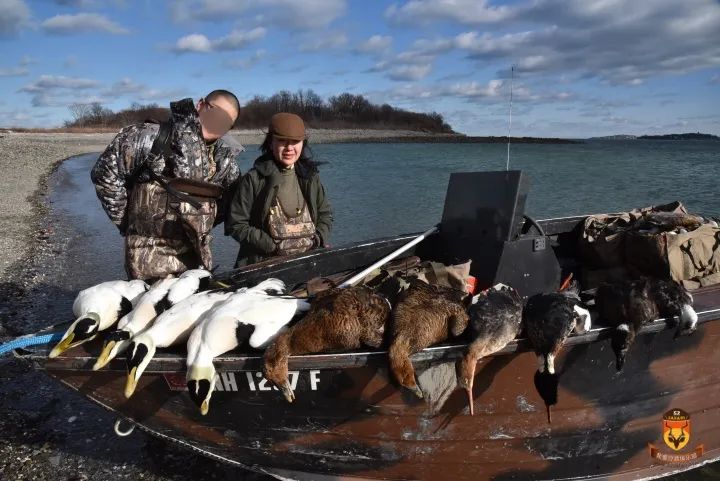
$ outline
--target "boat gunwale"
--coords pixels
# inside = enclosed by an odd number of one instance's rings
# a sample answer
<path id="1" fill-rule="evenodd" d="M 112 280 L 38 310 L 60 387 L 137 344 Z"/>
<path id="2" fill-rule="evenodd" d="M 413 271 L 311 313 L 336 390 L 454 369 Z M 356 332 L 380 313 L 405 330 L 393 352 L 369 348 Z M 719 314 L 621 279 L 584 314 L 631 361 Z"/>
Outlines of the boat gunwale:
<path id="1" fill-rule="evenodd" d="M 367 365 L 386 364 L 387 350 L 381 349 L 291 356 L 289 360 L 290 369 L 298 370 L 319 368 L 328 369 L 338 369 L 360 367 Z M 51 360 L 46 357 L 50 348 L 38 349 L 17 350 L 16 356 L 44 365 L 46 370 L 75 370 L 82 371 L 90 369 L 97 358 L 92 355 L 60 356 Z M 213 362 L 218 372 L 256 370 L 261 369 L 263 362 L 263 353 L 259 351 L 248 355 L 235 355 L 231 353 L 218 356 Z M 413 362 L 450 361 L 460 359 L 466 351 L 468 342 L 437 345 L 426 348 L 422 351 L 411 356 Z M 145 373 L 178 373 L 186 371 L 186 355 L 165 352 L 157 353 L 146 369 Z M 610 338 L 613 327 L 601 326 L 580 334 L 574 333 L 569 336 L 564 346 L 573 346 L 598 342 Z M 492 357 L 532 351 L 529 341 L 525 338 L 517 338 L 497 352 L 486 357 L 487 360 Z M 661 318 L 644 325 L 637 334 L 644 335 L 675 329 L 677 323 L 673 319 Z M 708 310 L 698 311 L 698 327 L 707 322 L 720 321 L 720 306 Z M 125 372 L 124 363 L 114 360 L 105 371 L 120 371 Z"/>

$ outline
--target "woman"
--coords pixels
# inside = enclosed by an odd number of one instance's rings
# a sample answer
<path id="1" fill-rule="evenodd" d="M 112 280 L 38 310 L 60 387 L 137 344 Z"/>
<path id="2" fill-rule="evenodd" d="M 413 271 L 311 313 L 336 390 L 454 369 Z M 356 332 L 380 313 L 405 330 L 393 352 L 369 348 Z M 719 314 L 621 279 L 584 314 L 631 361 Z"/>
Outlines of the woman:
<path id="1" fill-rule="evenodd" d="M 272 117 L 267 135 L 260 149 L 263 153 L 255 162 L 254 166 L 241 180 L 229 207 L 225 228 L 226 235 L 230 235 L 241 244 L 235 267 L 239 267 L 258 262 L 269 257 L 296 254 L 325 245 L 328 240 L 333 220 L 330 206 L 315 163 L 311 159 L 310 152 L 305 135 L 305 127 L 301 117 L 290 113 L 278 113 Z"/>

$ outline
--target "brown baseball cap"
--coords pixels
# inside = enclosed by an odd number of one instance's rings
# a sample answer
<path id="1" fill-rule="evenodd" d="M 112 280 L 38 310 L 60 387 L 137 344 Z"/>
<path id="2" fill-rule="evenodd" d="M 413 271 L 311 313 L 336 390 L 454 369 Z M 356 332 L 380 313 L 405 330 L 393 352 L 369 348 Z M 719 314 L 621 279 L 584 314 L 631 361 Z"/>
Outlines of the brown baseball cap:
<path id="1" fill-rule="evenodd" d="M 278 113 L 272 116 L 269 127 L 269 131 L 276 139 L 300 141 L 305 140 L 305 127 L 302 118 L 295 114 L 282 112 L 284 113 Z"/>

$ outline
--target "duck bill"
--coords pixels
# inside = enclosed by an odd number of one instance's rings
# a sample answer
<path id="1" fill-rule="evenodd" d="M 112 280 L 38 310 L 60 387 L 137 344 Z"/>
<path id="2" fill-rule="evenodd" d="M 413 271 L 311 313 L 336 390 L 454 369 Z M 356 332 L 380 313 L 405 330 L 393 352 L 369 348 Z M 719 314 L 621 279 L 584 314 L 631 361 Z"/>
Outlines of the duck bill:
<path id="1" fill-rule="evenodd" d="M 474 416 L 474 401 L 473 397 L 472 386 L 469 386 L 466 390 L 468 398 L 469 411 L 471 416 Z"/>
<path id="2" fill-rule="evenodd" d="M 116 344 L 116 341 L 109 341 L 105 343 L 105 344 L 101 353 L 93 367 L 93 370 L 97 371 L 109 363 L 115 356 L 112 352 Z"/>
<path id="3" fill-rule="evenodd" d="M 424 397 L 422 390 L 421 390 L 417 384 L 414 386 L 409 388 L 418 398 L 423 399 Z"/>
<path id="4" fill-rule="evenodd" d="M 200 407 L 200 411 L 203 416 L 207 415 L 207 414 L 209 411 L 209 399 L 204 399 L 206 400 L 203 400 Z"/>
<path id="5" fill-rule="evenodd" d="M 72 347 L 74 347 L 73 343 L 74 337 L 74 333 L 71 332 L 54 347 L 47 357 L 54 358 L 58 356 Z"/>
<path id="6" fill-rule="evenodd" d="M 468 396 L 468 400 L 470 415 L 474 417 L 474 407 L 473 388 L 475 372 L 477 361 L 475 358 L 469 366 L 469 372 L 467 378 L 468 380 L 466 390 Z"/>
<path id="7" fill-rule="evenodd" d="M 137 371 L 137 367 L 133 367 L 129 373 L 128 373 L 126 385 L 124 394 L 126 398 L 130 398 L 133 394 L 136 388 L 137 384 L 137 380 L 136 375 Z"/>
<path id="8" fill-rule="evenodd" d="M 285 381 L 284 385 L 279 386 L 279 388 L 286 400 L 290 403 L 291 403 L 295 400 L 295 396 L 291 386 L 290 385 L 289 381 Z"/>

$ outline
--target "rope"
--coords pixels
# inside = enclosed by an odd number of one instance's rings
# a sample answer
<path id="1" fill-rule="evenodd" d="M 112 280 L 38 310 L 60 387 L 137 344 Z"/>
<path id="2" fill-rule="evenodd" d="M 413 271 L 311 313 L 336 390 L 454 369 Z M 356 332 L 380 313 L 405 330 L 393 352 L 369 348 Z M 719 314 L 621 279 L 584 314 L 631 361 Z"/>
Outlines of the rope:
<path id="1" fill-rule="evenodd" d="M 6 343 L 0 344 L 0 356 L 19 348 L 23 348 L 35 345 L 49 344 L 61 340 L 63 335 L 62 333 L 52 333 L 54 334 L 49 334 L 37 336 L 33 335 L 25 336 L 18 338 Z"/>

